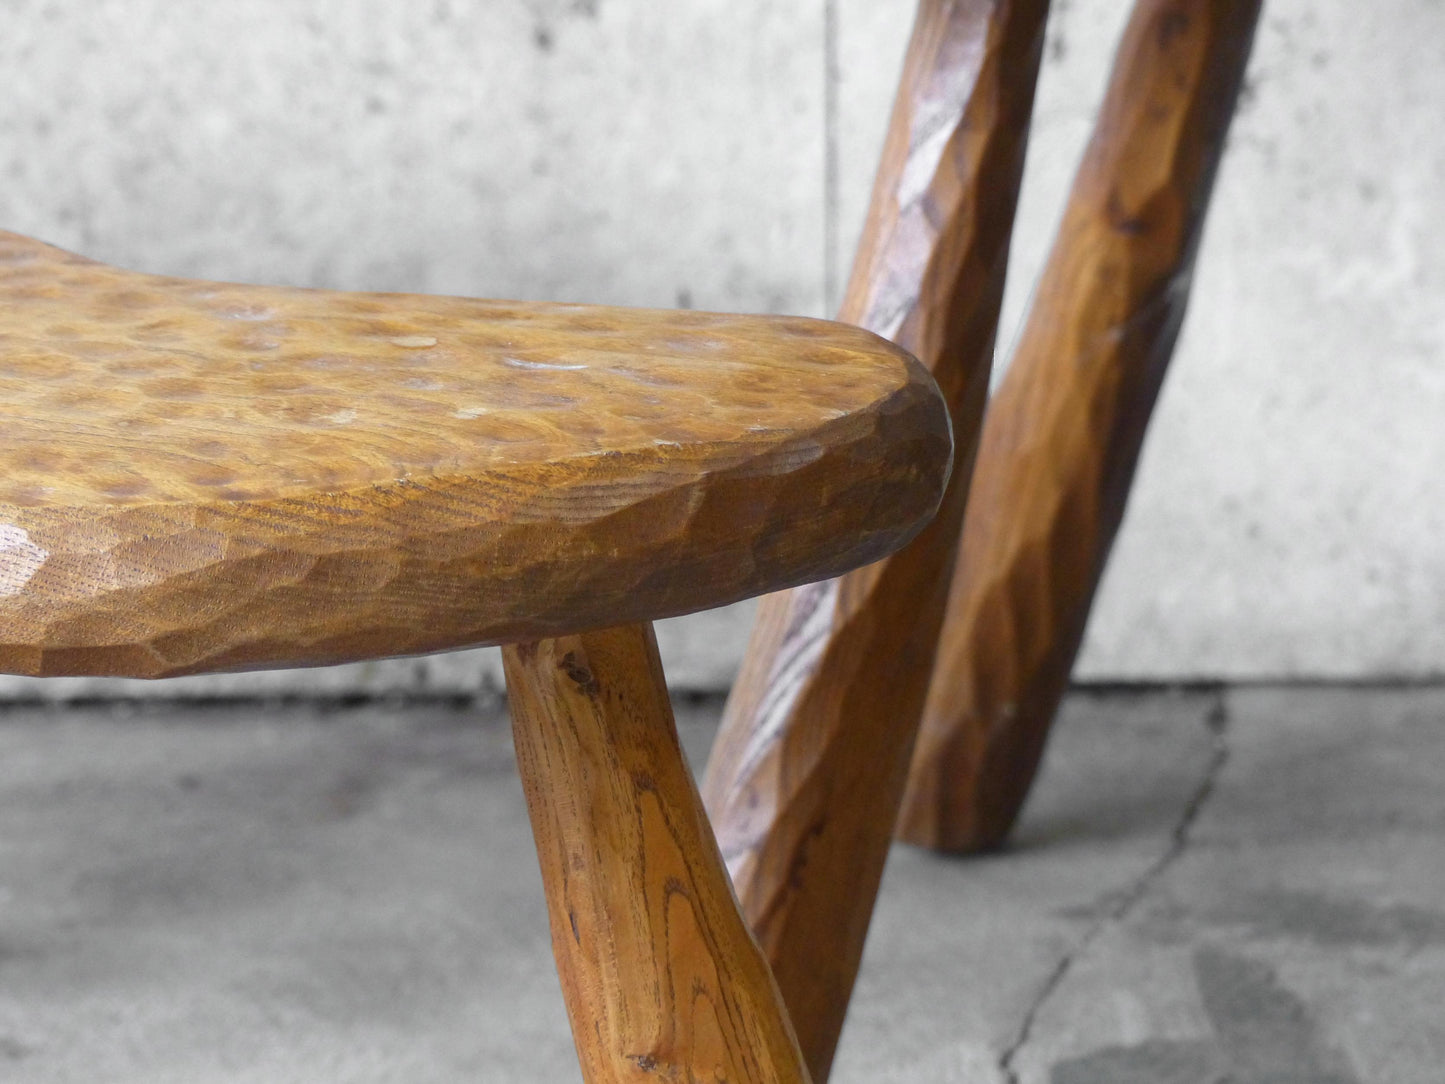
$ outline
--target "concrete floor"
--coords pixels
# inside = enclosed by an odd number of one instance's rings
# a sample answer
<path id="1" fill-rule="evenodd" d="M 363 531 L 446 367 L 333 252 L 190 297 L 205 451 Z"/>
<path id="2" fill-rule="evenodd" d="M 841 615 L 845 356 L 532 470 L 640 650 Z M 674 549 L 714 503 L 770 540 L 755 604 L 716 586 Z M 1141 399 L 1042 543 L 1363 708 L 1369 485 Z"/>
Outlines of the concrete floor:
<path id="1" fill-rule="evenodd" d="M 429 706 L 312 706 L 0 708 L 0 1082 L 570 1082 L 578 1079 L 550 957 L 538 876 L 502 713 Z M 1073 696 L 1013 849 L 986 859 L 959 862 L 900 847 L 892 857 L 834 1081 L 998 1084 L 1439 1084 L 1445 1067 L 1445 690 L 1290 690 Z M 706 753 L 717 705 L 683 707 L 680 724 L 693 755 Z"/>

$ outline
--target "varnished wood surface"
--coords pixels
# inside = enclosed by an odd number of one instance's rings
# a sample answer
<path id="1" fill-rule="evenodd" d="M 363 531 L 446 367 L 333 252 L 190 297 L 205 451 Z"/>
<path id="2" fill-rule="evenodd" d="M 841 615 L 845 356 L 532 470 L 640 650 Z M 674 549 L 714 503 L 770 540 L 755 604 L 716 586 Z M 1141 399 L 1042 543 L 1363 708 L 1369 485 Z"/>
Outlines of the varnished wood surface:
<path id="1" fill-rule="evenodd" d="M 161 676 L 209 670 L 319 664 L 525 639 L 700 609 L 832 574 L 889 552 L 912 536 L 937 505 L 950 463 L 947 417 L 930 378 L 914 359 L 870 334 L 822 321 L 220 285 L 119 271 L 12 234 L 0 234 L 0 672 Z"/>
<path id="2" fill-rule="evenodd" d="M 910 841 L 951 850 L 986 848 L 1004 839 L 1028 791 L 1083 634 L 1090 604 L 1120 522 L 1146 426 L 1183 319 L 1201 227 L 1260 7 L 1258 0 L 1139 0 L 1118 53 L 1110 86 L 1012 365 L 988 410 L 949 608 L 899 830 Z"/>
<path id="3" fill-rule="evenodd" d="M 683 760 L 650 625 L 617 628 L 504 649 L 516 747 L 547 894 L 553 946 L 585 1079 L 590 1084 L 654 1081 L 801 1084 L 809 1079 L 773 978 L 741 915 L 690 773 Z"/>
<path id="4" fill-rule="evenodd" d="M 852 988 L 886 855 L 943 612 L 988 378 L 1047 6 L 1046 0 L 995 3 L 924 0 L 919 9 L 869 214 L 841 317 L 893 338 L 928 364 L 950 405 L 956 438 L 954 481 L 937 518 L 908 548 L 883 563 L 765 599 L 702 788 L 741 901 L 775 972 L 815 1080 L 827 1077 Z"/>

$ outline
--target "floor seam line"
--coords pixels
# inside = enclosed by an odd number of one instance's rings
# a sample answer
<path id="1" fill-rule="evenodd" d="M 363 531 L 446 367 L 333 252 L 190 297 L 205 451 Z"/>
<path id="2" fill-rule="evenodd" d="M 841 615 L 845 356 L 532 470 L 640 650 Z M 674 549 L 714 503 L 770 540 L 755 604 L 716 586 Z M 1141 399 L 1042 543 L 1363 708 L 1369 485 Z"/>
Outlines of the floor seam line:
<path id="1" fill-rule="evenodd" d="M 824 315 L 832 316 L 840 305 L 839 262 L 840 199 L 839 128 L 841 65 L 839 53 L 839 14 L 836 0 L 823 0 L 823 57 L 824 61 L 823 110 L 824 145 L 823 196 L 824 211 L 823 294 Z"/>

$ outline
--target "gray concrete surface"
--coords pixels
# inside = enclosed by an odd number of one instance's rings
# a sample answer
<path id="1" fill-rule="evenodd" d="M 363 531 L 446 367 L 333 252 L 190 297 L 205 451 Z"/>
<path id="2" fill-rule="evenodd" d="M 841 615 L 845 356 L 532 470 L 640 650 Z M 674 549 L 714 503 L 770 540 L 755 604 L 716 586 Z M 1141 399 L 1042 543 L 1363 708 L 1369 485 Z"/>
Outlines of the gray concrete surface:
<path id="1" fill-rule="evenodd" d="M 11 708 L 0 711 L 0 1080 L 19 1084 L 273 1082 L 575 1082 L 522 799 L 501 712 L 398 702 L 345 709 L 276 705 Z M 926 1081 L 945 1084 L 1434 1084 L 1445 1057 L 1445 690 L 1259 689 L 1216 692 L 1073 695 L 1015 844 L 1006 853 L 966 862 L 895 848 L 834 1079 L 840 1084 Z M 682 707 L 682 732 L 695 761 L 707 754 L 716 702 Z"/>
<path id="2" fill-rule="evenodd" d="M 836 301 L 865 202 L 914 0 L 682 0 L 491 0 L 482 4 L 256 0 L 215 6 L 150 0 L 0 0 L 0 223 L 115 262 L 157 271 L 239 280 L 825 314 Z M 1436 544 L 1445 524 L 1445 240 L 1445 138 L 1437 119 L 1445 91 L 1445 6 L 1434 0 L 1352 5 L 1313 0 L 1269 0 L 1197 275 L 1195 301 L 1149 443 L 1130 514 L 1086 641 L 1081 673 L 1092 678 L 1431 676 L 1445 674 L 1445 569 Z M 1055 1 L 1001 339 L 1005 361 L 1099 95 L 1127 0 Z M 269 688 L 467 691 L 496 678 L 494 655 L 266 678 Z M 721 689 L 730 681 L 748 624 L 745 612 L 678 626 L 667 642 L 680 686 Z M 73 695 L 94 687 L 9 684 L 6 696 Z M 223 678 L 214 691 L 254 688 Z"/>

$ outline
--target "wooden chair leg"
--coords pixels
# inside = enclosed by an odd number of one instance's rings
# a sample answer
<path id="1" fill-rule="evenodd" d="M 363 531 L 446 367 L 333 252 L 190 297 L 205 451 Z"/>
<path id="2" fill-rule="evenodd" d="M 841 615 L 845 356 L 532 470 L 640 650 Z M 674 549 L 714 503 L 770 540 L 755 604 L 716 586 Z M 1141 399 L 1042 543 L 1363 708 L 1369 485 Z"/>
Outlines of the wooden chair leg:
<path id="1" fill-rule="evenodd" d="M 1006 837 L 1028 792 L 1084 632 L 1089 608 L 1121 519 L 1146 427 L 1182 322 L 1204 215 L 1253 36 L 1260 0 L 1139 0 L 1118 53 L 1111 84 L 1014 359 L 987 412 L 945 624 L 899 823 L 900 838 L 944 850 L 975 850 L 995 846 Z"/>
<path id="2" fill-rule="evenodd" d="M 690 772 L 682 757 L 651 624 L 627 626 L 506 648 L 504 658 L 518 759 L 547 894 L 553 946 L 583 1073 L 588 1084 L 657 1080 L 798 1084 L 809 1079 L 778 989 L 739 909 Z"/>
<path id="3" fill-rule="evenodd" d="M 1001 0 L 991 3 L 921 0 L 865 230 L 839 319 L 860 324 L 914 352 L 933 371 L 953 415 L 956 445 L 953 480 L 936 519 L 904 551 L 837 579 L 766 597 L 708 767 L 703 791 L 747 915 L 771 963 L 815 1080 L 827 1077 L 855 980 L 902 793 L 911 745 L 929 682 L 986 394 L 1015 207 L 1044 32 L 1048 0 Z"/>

